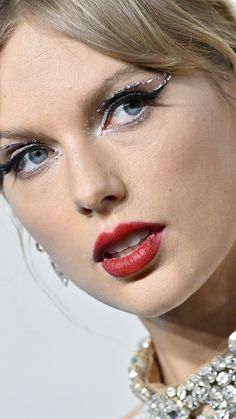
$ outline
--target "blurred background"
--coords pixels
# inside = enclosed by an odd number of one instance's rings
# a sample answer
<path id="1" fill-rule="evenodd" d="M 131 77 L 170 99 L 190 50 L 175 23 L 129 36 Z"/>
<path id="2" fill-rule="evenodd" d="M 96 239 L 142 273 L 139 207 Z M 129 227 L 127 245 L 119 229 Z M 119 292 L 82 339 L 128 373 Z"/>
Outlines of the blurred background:
<path id="1" fill-rule="evenodd" d="M 32 272 L 27 269 L 15 224 L 15 219 L 4 198 L 0 197 L 0 343 L 0 418 L 9 419 L 121 419 L 140 403 L 129 388 L 128 371 L 129 364 L 138 342 L 147 332 L 135 316 L 107 306 L 91 297 L 70 282 L 68 287 L 64 286 L 52 269 L 46 253 L 41 253 L 36 250 L 34 242 L 25 230 L 22 231 L 27 256 Z"/>

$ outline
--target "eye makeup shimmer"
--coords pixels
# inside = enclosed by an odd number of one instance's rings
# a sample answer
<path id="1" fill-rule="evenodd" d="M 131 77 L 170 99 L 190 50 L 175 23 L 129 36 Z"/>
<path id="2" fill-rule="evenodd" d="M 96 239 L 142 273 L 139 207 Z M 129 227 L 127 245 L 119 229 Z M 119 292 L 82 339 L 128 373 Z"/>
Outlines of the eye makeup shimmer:
<path id="1" fill-rule="evenodd" d="M 101 113 L 107 108 L 114 98 L 118 98 L 131 89 L 141 86 L 147 85 L 156 80 L 158 80 L 162 77 L 159 75 L 156 76 L 147 80 L 141 80 L 127 85 L 121 89 L 115 92 L 106 99 L 97 110 L 98 113 Z M 164 79 L 158 86 L 153 89 L 154 92 L 164 85 L 170 80 L 171 76 L 171 75 L 163 71 L 163 75 Z"/>

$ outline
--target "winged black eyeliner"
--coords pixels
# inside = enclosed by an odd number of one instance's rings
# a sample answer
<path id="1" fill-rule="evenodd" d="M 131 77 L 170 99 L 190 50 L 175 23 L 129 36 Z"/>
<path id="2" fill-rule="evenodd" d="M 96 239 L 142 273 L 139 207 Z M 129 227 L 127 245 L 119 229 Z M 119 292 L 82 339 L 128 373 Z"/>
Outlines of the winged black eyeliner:
<path id="1" fill-rule="evenodd" d="M 155 99 L 166 85 L 172 76 L 168 73 L 164 73 L 164 80 L 154 89 L 150 92 L 144 91 L 140 91 L 135 90 L 139 85 L 143 86 L 161 78 L 157 76 L 147 80 L 143 80 L 136 82 L 130 84 L 114 93 L 104 101 L 101 105 L 97 110 L 98 113 L 104 113 L 108 117 L 113 110 L 115 108 L 120 104 L 127 102 L 128 100 L 135 99 L 139 100 L 140 99 L 147 101 L 151 101 Z M 29 141 L 27 140 L 21 143 L 10 144 L 6 145 L 0 145 L 0 152 L 6 150 L 16 150 L 19 148 L 23 148 L 22 152 L 19 152 L 15 157 L 11 158 L 5 163 L 0 164 L 0 176 L 3 176 L 7 174 L 12 170 L 19 160 L 20 157 L 27 153 L 28 149 L 35 149 L 39 147 L 44 147 L 45 149 L 45 144 L 38 142 L 35 138 Z M 28 145 L 28 147 L 24 147 L 24 145 Z"/>
<path id="2" fill-rule="evenodd" d="M 40 147 L 42 147 L 46 148 L 46 146 L 44 143 L 40 143 L 35 140 L 31 140 L 30 142 L 28 141 L 21 143 L 6 145 L 1 145 L 0 148 L 0 152 L 3 150 L 13 149 L 17 150 L 22 148 L 22 151 L 18 151 L 17 155 L 12 158 L 11 158 L 5 163 L 0 164 L 0 176 L 3 176 L 9 173 L 14 167 L 19 160 L 20 157 L 25 155 L 28 151 L 30 149 L 31 151 Z"/>
<path id="3" fill-rule="evenodd" d="M 98 114 L 103 112 L 112 104 L 117 100 L 122 97 L 126 98 L 129 94 L 137 92 L 135 93 L 139 92 L 135 90 L 130 92 L 131 89 L 134 89 L 140 86 L 148 85 L 149 84 L 155 80 L 159 80 L 160 76 L 158 74 L 158 76 L 151 78 L 147 80 L 143 80 L 132 83 L 114 93 L 105 100 L 97 110 Z M 164 72 L 164 77 L 166 77 L 151 93 L 158 91 L 168 83 L 172 76 L 169 74 Z M 143 93 L 149 93 L 144 91 Z"/>

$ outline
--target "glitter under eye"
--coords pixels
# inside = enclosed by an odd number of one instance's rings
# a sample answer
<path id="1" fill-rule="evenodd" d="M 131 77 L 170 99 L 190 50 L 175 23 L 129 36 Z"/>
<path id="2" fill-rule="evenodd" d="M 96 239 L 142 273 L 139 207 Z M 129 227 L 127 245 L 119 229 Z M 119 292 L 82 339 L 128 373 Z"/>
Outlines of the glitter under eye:
<path id="1" fill-rule="evenodd" d="M 160 74 L 154 77 L 150 78 L 146 80 L 140 80 L 133 83 L 130 83 L 123 88 L 115 92 L 106 99 L 97 110 L 98 113 L 100 113 L 106 109 L 110 102 L 111 102 L 115 99 L 117 99 L 125 93 L 135 88 L 144 86 L 148 85 L 153 82 L 162 78 L 164 78 L 164 79 L 156 88 L 156 89 L 160 88 L 163 84 L 164 83 L 165 84 L 170 80 L 171 76 L 169 73 L 163 72 L 160 76 Z"/>
<path id="2" fill-rule="evenodd" d="M 98 136 L 102 136 L 114 132 L 123 131 L 136 126 L 140 123 L 144 123 L 151 111 L 151 106 L 160 94 L 164 87 L 170 79 L 172 75 L 164 73 L 161 81 L 159 75 L 147 80 L 142 80 L 128 85 L 124 88 L 114 93 L 107 99 L 106 99 L 98 110 L 103 115 L 102 120 L 96 134 Z M 125 112 L 127 116 L 130 115 L 131 120 L 127 122 L 127 118 L 119 123 L 114 124 L 114 118 L 117 121 L 122 112 L 124 118 Z M 151 84 L 157 81 L 157 85 L 154 88 L 150 90 Z M 140 105 L 137 113 L 136 111 L 137 105 Z M 142 87 L 148 85 L 149 89 Z M 136 115 L 137 115 L 137 118 L 131 118 Z M 133 112 L 131 111 L 133 106 Z"/>
<path id="3" fill-rule="evenodd" d="M 164 72 L 146 80 L 141 80 L 128 84 L 123 88 L 115 92 L 103 102 L 97 112 L 103 115 L 101 123 L 97 130 L 96 135 L 100 136 L 111 133 L 114 131 L 123 131 L 136 126 L 146 121 L 152 111 L 150 107 L 154 106 L 154 101 L 160 94 L 164 87 L 172 77 L 169 73 Z M 57 160 L 62 153 L 47 144 L 37 141 L 34 137 L 30 140 L 23 141 L 15 144 L 0 145 L 0 176 L 4 176 L 11 172 L 22 178 L 29 178 L 40 173 L 40 169 L 49 167 L 52 163 L 47 163 L 48 159 L 41 161 L 42 155 L 42 150 L 48 157 L 49 150 L 55 154 L 51 157 L 50 162 Z M 40 166 L 29 170 L 25 170 L 26 155 L 34 157 L 28 157 L 28 161 Z M 123 113 L 123 121 L 114 126 L 112 123 L 114 113 L 117 121 L 120 117 L 118 109 Z M 35 163 L 32 159 L 36 158 L 40 160 Z M 152 83 L 156 83 L 155 87 L 151 89 Z M 126 117 L 130 115 L 130 120 Z"/>
<path id="4" fill-rule="evenodd" d="M 145 121 L 145 115 L 148 116 L 148 112 L 144 112 L 144 108 L 153 103 L 155 99 L 159 96 L 164 87 L 171 78 L 171 74 L 163 73 L 162 75 L 158 75 L 147 80 L 142 80 L 129 84 L 123 88 L 114 93 L 103 102 L 101 106 L 97 111 L 98 113 L 102 114 L 102 119 L 95 135 L 100 136 L 108 134 L 114 131 L 123 131 Z M 139 115 L 134 119 L 129 120 L 131 121 L 124 120 L 117 124 L 112 123 L 114 116 L 117 121 L 119 114 L 119 108 L 124 116 L 124 110 L 128 116 L 128 114 L 132 116 Z M 134 104 L 137 109 L 137 104 L 140 104 L 138 113 L 136 113 Z M 133 112 L 129 113 L 129 109 L 133 108 Z M 154 83 L 154 88 L 150 88 Z"/>
<path id="5" fill-rule="evenodd" d="M 18 177 L 27 178 L 34 174 L 39 173 L 42 168 L 49 167 L 52 161 L 59 158 L 59 150 L 53 148 L 46 145 L 46 144 L 38 142 L 34 140 L 32 141 L 26 141 L 22 143 L 14 144 L 9 145 L 1 147 L 0 151 L 7 152 L 7 158 L 11 149 L 10 159 L 4 161 L 4 156 L 0 156 L 3 162 L 0 166 L 0 175 L 5 175 L 12 172 Z M 40 160 L 42 159 L 42 152 L 45 157 L 45 152 L 47 158 L 42 161 L 33 161 L 33 157 L 30 158 L 29 156 L 33 156 Z M 25 169 L 27 163 L 31 163 L 36 166 L 29 170 Z M 49 163 L 47 163 L 50 154 L 54 155 L 51 158 Z"/>

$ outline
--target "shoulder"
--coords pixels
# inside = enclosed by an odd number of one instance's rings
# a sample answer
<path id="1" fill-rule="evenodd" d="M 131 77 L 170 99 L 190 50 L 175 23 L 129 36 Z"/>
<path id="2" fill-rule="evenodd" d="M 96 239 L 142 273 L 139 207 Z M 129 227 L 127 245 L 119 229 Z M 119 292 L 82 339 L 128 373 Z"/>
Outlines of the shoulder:
<path id="1" fill-rule="evenodd" d="M 143 408 L 143 404 L 142 404 L 140 405 L 138 406 L 140 407 L 136 407 L 136 409 L 131 412 L 126 416 L 121 419 L 134 419 L 136 415 L 140 414 Z"/>

